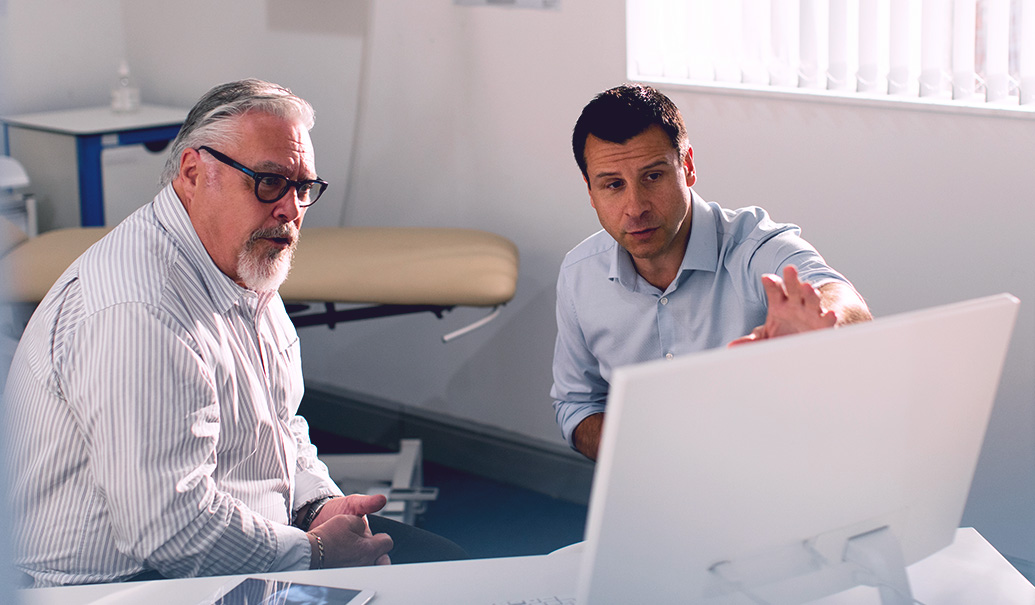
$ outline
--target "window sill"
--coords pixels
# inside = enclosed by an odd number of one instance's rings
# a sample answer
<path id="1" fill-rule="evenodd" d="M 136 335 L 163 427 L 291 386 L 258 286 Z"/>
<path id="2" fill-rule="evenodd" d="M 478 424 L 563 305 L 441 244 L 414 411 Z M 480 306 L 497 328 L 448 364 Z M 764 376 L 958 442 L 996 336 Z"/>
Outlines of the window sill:
<path id="1" fill-rule="evenodd" d="M 1035 105 L 993 104 L 982 102 L 969 102 L 935 98 L 905 97 L 813 89 L 783 88 L 712 82 L 690 82 L 666 78 L 637 76 L 630 74 L 630 79 L 652 85 L 667 91 L 686 92 L 783 100 L 792 100 L 828 104 L 856 106 L 885 109 L 928 112 L 1028 120 L 1035 119 Z"/>

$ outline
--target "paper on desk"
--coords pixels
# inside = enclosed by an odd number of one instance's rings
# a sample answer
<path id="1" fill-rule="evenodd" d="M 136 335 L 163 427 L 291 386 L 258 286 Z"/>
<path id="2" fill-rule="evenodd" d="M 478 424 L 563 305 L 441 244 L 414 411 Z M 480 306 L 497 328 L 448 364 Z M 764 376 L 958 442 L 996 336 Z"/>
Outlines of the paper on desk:
<path id="1" fill-rule="evenodd" d="M 160 580 L 129 583 L 104 596 L 89 602 L 89 605 L 139 605 L 143 603 L 150 605 L 181 605 L 185 603 L 203 602 L 207 598 L 210 603 L 222 593 L 225 579 L 210 577 L 191 581 L 169 580 Z M 241 580 L 236 579 L 234 585 Z"/>
<path id="2" fill-rule="evenodd" d="M 153 598 L 163 591 L 148 583 L 136 583 L 127 585 L 127 587 L 90 602 L 90 605 L 128 605 L 146 602 L 153 603 Z"/>

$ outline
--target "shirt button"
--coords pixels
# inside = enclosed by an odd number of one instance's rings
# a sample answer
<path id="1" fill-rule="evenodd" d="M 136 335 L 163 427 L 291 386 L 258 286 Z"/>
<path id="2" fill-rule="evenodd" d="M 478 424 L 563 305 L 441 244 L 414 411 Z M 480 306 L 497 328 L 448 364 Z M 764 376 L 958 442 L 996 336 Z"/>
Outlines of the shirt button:
<path id="1" fill-rule="evenodd" d="M 666 353 L 665 358 L 668 360 L 670 360 L 674 358 L 674 355 L 671 353 Z"/>
<path id="2" fill-rule="evenodd" d="M 663 297 L 660 299 L 660 303 L 663 305 L 667 305 L 668 301 L 667 297 Z"/>

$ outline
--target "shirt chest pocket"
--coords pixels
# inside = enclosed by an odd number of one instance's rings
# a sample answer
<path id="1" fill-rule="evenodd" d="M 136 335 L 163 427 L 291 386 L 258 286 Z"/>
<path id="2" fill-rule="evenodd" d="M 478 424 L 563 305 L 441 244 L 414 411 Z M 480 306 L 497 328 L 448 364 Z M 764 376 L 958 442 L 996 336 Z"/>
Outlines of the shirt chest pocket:
<path id="1" fill-rule="evenodd" d="M 260 347 L 271 401 L 282 421 L 287 422 L 297 411 L 304 390 L 301 370 L 300 343 L 296 332 L 290 324 L 284 325 L 268 321 L 260 331 Z"/>

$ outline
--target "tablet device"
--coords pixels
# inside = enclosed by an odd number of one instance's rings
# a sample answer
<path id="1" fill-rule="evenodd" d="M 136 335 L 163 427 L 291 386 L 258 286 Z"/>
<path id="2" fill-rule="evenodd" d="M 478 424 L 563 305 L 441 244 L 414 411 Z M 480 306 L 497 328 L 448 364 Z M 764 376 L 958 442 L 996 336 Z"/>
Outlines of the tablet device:
<path id="1" fill-rule="evenodd" d="M 363 605 L 369 602 L 374 595 L 374 591 L 321 586 L 278 580 L 255 578 L 247 578 L 212 603 L 215 605 Z"/>

